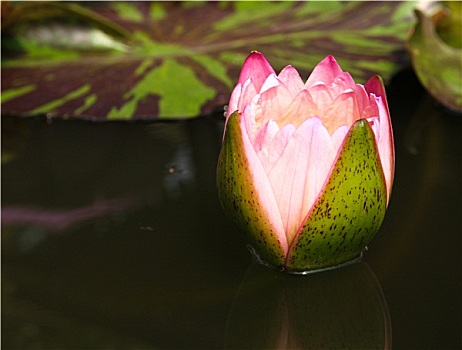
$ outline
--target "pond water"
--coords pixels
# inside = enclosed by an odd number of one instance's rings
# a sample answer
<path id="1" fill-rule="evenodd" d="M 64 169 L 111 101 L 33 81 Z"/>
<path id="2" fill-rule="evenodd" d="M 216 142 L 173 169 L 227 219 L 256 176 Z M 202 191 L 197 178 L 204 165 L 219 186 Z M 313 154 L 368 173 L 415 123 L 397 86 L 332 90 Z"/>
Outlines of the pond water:
<path id="1" fill-rule="evenodd" d="M 178 122 L 130 123 L 92 123 L 80 121 L 48 121 L 42 118 L 30 119 L 2 117 L 2 321 L 2 348 L 7 349 L 127 349 L 349 348 L 444 349 L 461 348 L 461 117 L 445 112 L 424 92 L 411 72 L 405 70 L 395 77 L 388 89 L 396 142 L 396 176 L 391 202 L 383 225 L 360 263 L 336 270 L 305 276 L 287 276 L 254 263 L 243 238 L 224 214 L 217 200 L 215 185 L 215 169 L 222 136 L 222 119 L 219 115 Z"/>

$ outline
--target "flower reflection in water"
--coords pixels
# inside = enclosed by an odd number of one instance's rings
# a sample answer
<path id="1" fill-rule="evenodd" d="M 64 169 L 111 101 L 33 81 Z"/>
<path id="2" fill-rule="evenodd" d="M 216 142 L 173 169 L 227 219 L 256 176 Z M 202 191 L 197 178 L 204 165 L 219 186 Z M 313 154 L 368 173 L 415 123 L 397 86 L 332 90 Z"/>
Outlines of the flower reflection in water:
<path id="1" fill-rule="evenodd" d="M 391 324 L 387 306 L 379 283 L 374 274 L 366 263 L 362 262 L 341 269 L 302 277 L 298 276 L 283 274 L 270 270 L 256 263 L 251 266 L 245 275 L 235 299 L 228 321 L 225 339 L 225 348 L 231 349 L 252 348 L 279 349 L 283 348 L 324 349 L 328 348 L 335 349 L 353 348 L 362 349 L 391 348 Z"/>

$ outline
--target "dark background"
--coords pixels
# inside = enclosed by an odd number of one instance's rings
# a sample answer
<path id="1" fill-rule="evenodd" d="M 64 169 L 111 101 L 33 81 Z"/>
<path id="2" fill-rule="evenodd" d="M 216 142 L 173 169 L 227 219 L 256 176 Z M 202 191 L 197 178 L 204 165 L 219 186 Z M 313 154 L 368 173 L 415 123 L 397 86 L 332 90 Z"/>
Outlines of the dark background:
<path id="1" fill-rule="evenodd" d="M 2 343 L 3 349 L 198 348 L 223 348 L 231 331 L 230 318 L 248 283 L 257 283 L 258 278 L 247 278 L 252 261 L 244 239 L 223 213 L 216 197 L 215 170 L 222 134 L 222 117 L 218 115 L 184 122 L 140 123 L 94 123 L 78 121 L 47 121 L 43 118 L 25 119 L 2 117 L 2 157 L 9 160 L 2 165 Z M 426 94 L 411 71 L 405 70 L 395 76 L 387 90 L 394 129 L 396 150 L 396 173 L 392 196 L 383 226 L 370 245 L 364 259 L 381 287 L 391 323 L 393 349 L 455 349 L 461 347 L 461 155 L 460 151 L 461 117 L 447 112 Z M 258 285 L 254 297 L 274 292 Z M 305 276 L 307 288 L 320 277 Z M 267 270 L 264 278 L 272 279 L 277 272 Z M 349 273 L 347 269 L 322 274 L 345 274 Z M 254 309 L 247 318 L 259 318 Z M 268 330 L 275 321 L 268 318 Z M 349 316 L 363 318 L 359 312 Z"/>

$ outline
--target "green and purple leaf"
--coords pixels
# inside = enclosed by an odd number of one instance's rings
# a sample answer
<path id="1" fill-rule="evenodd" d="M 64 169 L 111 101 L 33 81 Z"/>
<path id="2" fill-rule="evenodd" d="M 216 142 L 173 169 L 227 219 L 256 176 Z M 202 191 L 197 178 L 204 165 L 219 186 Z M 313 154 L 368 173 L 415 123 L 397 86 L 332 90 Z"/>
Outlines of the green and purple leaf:
<path id="1" fill-rule="evenodd" d="M 300 68 L 302 76 L 307 76 L 313 66 L 328 54 L 334 54 L 344 68 L 360 81 L 366 81 L 372 74 L 378 74 L 386 79 L 406 61 L 405 44 L 406 34 L 413 24 L 412 2 L 94 2 L 83 5 L 68 3 L 21 3 L 9 5 L 4 15 L 3 31 L 6 39 L 2 41 L 2 113 L 24 115 L 46 114 L 50 117 L 75 117 L 93 120 L 175 118 L 195 117 L 216 111 L 226 104 L 242 63 L 251 50 L 262 51 L 278 71 L 289 63 Z"/>

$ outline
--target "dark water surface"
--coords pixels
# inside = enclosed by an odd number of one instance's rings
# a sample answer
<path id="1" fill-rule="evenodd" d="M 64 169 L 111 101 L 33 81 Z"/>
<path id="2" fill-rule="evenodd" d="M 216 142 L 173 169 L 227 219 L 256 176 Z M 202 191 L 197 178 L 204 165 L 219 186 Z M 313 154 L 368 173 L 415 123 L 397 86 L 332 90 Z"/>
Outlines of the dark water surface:
<path id="1" fill-rule="evenodd" d="M 254 264 L 243 239 L 223 213 L 216 197 L 215 170 L 222 132 L 221 118 L 206 118 L 183 122 L 142 124 L 118 123 L 96 124 L 78 121 L 56 121 L 49 123 L 42 119 L 2 118 L 2 187 L 2 349 L 124 349 L 315 348 L 358 348 L 443 349 L 461 348 L 461 116 L 447 114 L 427 96 L 410 73 L 404 72 L 397 77 L 388 89 L 396 142 L 396 180 L 385 222 L 366 253 L 363 262 L 337 270 L 303 277 L 287 276 Z"/>

